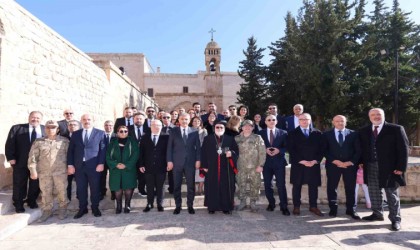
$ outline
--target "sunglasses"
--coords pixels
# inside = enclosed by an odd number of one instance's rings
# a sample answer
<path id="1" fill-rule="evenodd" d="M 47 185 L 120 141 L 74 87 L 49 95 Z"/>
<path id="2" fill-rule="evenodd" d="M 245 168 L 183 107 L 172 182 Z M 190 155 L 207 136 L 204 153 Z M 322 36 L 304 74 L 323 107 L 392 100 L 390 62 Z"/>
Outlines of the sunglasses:
<path id="1" fill-rule="evenodd" d="M 162 117 L 162 119 L 170 119 L 172 117 L 170 117 L 164 116 L 166 117 Z"/>
<path id="2" fill-rule="evenodd" d="M 63 114 L 67 115 L 73 115 L 73 113 L 67 112 Z"/>
<path id="3" fill-rule="evenodd" d="M 276 119 L 267 119 L 267 121 L 271 122 L 272 121 L 276 121 Z"/>
<path id="4" fill-rule="evenodd" d="M 215 129 L 224 129 L 224 127 L 222 126 L 216 126 Z"/>
<path id="5" fill-rule="evenodd" d="M 128 130 L 119 130 L 121 131 L 117 131 L 120 133 L 128 133 Z"/>

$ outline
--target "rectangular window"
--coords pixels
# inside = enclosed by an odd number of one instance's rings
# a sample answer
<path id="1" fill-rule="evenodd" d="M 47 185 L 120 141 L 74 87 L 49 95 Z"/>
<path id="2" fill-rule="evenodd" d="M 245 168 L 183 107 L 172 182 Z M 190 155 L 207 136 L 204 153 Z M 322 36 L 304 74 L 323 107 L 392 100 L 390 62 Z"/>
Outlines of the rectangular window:
<path id="1" fill-rule="evenodd" d="M 188 87 L 184 86 L 183 89 L 183 93 L 188 93 Z"/>
<path id="2" fill-rule="evenodd" d="M 154 93 L 153 88 L 148 88 L 147 90 L 148 96 L 153 97 L 154 97 Z"/>

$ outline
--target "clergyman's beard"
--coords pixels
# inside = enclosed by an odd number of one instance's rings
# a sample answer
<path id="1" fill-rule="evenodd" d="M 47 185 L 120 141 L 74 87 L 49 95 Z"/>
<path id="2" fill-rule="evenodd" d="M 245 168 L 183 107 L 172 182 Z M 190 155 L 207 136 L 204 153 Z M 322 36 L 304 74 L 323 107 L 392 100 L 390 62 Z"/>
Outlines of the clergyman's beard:
<path id="1" fill-rule="evenodd" d="M 215 134 L 219 137 L 221 137 L 224 133 L 224 131 L 216 131 Z"/>

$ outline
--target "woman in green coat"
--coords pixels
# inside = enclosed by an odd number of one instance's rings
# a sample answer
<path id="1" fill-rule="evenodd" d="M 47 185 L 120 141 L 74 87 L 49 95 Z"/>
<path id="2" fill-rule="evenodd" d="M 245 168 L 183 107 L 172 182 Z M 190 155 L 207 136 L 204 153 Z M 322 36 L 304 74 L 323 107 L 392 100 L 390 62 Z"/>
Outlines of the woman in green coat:
<path id="1" fill-rule="evenodd" d="M 110 190 L 115 192 L 116 204 L 116 214 L 120 214 L 122 210 L 122 196 L 124 191 L 125 203 L 124 213 L 130 213 L 130 204 L 134 188 L 137 186 L 137 169 L 136 164 L 139 157 L 139 149 L 137 141 L 128 136 L 128 128 L 125 126 L 119 126 L 117 130 L 117 137 L 110 142 L 107 149 L 106 160 L 109 167 L 109 184 Z"/>

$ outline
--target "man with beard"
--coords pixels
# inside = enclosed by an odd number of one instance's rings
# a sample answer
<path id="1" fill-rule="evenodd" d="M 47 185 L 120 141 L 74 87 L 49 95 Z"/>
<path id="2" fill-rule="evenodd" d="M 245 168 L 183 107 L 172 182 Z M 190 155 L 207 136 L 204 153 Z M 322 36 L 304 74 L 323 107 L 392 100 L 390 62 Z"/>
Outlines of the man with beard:
<path id="1" fill-rule="evenodd" d="M 225 129 L 225 122 L 219 122 L 215 124 L 215 133 L 204 138 L 201 154 L 201 163 L 203 168 L 206 173 L 205 184 L 205 204 L 208 208 L 209 213 L 213 214 L 217 211 L 222 211 L 226 214 L 230 214 L 233 209 L 235 186 L 235 175 L 237 171 L 234 163 L 234 159 L 238 151 L 238 147 L 233 136 L 224 135 Z"/>

